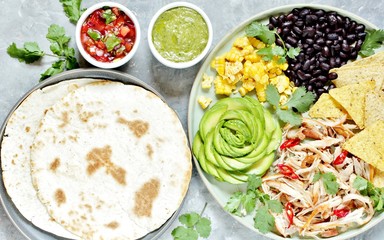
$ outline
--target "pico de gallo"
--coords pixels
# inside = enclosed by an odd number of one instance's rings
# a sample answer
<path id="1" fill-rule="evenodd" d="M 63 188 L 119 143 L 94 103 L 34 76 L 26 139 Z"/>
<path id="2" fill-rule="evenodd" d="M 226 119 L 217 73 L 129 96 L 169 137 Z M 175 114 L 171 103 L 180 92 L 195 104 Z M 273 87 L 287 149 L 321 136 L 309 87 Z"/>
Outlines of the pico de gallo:
<path id="1" fill-rule="evenodd" d="M 136 36 L 136 30 L 133 22 L 128 15 L 116 7 L 104 7 L 94 11 L 84 22 L 81 29 L 81 41 L 85 51 L 98 61 L 103 62 L 114 62 L 126 56 L 131 50 L 135 42 Z"/>

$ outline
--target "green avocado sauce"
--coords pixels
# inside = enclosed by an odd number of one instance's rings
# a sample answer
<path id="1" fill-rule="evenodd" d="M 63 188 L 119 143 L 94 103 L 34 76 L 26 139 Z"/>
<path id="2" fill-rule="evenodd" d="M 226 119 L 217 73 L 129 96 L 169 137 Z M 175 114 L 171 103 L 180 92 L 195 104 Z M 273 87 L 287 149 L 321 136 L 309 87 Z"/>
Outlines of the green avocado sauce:
<path id="1" fill-rule="evenodd" d="M 195 58 L 203 51 L 207 44 L 208 40 L 208 27 L 202 16 L 196 11 L 187 7 L 177 7 L 166 11 L 160 15 L 154 25 L 152 33 L 152 40 L 155 47 L 160 54 L 166 59 L 173 62 L 186 62 Z"/>

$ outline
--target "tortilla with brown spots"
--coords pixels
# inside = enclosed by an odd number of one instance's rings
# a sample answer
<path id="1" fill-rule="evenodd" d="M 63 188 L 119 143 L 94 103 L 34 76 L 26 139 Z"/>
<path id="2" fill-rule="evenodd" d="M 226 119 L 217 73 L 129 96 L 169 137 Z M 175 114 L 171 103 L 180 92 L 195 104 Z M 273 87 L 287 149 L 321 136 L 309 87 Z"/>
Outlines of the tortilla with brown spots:
<path id="1" fill-rule="evenodd" d="M 113 82 L 106 82 L 87 85 L 69 94 L 47 111 L 31 150 L 32 166 L 32 176 L 40 198 L 53 218 L 67 229 L 84 239 L 136 239 L 144 236 L 164 224 L 179 207 L 186 193 L 191 177 L 192 164 L 190 151 L 183 128 L 176 114 L 156 95 L 140 87 Z"/>
<path id="2" fill-rule="evenodd" d="M 18 106 L 11 116 L 7 124 L 1 147 L 1 158 L 3 181 L 8 194 L 16 207 L 22 215 L 36 226 L 46 231 L 48 231 L 56 235 L 68 238 L 76 238 L 76 236 L 67 231 L 50 217 L 44 206 L 39 200 L 33 187 L 30 172 L 30 146 L 32 145 L 34 137 L 38 129 L 40 121 L 43 117 L 46 109 L 70 92 L 86 84 L 97 81 L 94 79 L 79 79 L 62 82 L 40 89 L 34 91 Z M 52 164 L 52 169 L 56 168 L 58 164 Z"/>

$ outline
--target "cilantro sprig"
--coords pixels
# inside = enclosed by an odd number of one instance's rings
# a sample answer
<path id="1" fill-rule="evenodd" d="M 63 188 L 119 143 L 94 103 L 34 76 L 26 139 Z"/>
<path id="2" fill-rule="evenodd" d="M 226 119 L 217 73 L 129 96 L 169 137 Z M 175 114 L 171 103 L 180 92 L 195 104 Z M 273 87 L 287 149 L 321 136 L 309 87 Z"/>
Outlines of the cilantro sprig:
<path id="1" fill-rule="evenodd" d="M 179 217 L 179 222 L 184 226 L 179 226 L 174 229 L 171 233 L 174 239 L 175 240 L 196 240 L 200 237 L 204 238 L 208 238 L 211 232 L 211 221 L 207 218 L 202 216 L 206 208 L 207 203 L 205 203 L 204 207 L 200 214 L 193 212 L 184 214 Z"/>
<path id="2" fill-rule="evenodd" d="M 274 56 L 279 56 L 278 63 L 280 64 L 285 63 L 287 59 L 285 58 L 295 58 L 300 52 L 300 48 L 287 48 L 283 40 L 279 34 L 275 30 L 271 30 L 266 26 L 256 21 L 254 21 L 245 28 L 246 35 L 251 37 L 255 37 L 259 39 L 266 44 L 266 47 L 261 49 L 257 51 L 257 55 L 258 54 L 263 56 L 263 60 L 268 61 L 272 60 Z M 274 44 L 276 40 L 276 35 L 282 43 L 282 47 Z"/>
<path id="3" fill-rule="evenodd" d="M 276 213 L 282 213 L 283 207 L 280 201 L 271 199 L 269 195 L 262 192 L 259 188 L 262 182 L 260 176 L 254 175 L 248 175 L 247 188 L 245 192 L 240 191 L 233 193 L 224 208 L 227 211 L 235 215 L 239 216 L 243 216 L 247 215 L 251 213 L 255 210 L 254 222 L 254 227 L 262 233 L 266 233 L 271 231 L 274 227 L 275 221 L 274 217 L 271 212 Z"/>
<path id="4" fill-rule="evenodd" d="M 78 20 L 82 14 L 86 9 L 81 9 L 81 4 L 82 0 L 60 0 L 60 3 L 62 3 L 63 8 L 66 15 L 69 19 L 71 23 L 76 24 Z"/>
<path id="5" fill-rule="evenodd" d="M 357 176 L 354 181 L 353 183 L 353 187 L 357 190 L 364 196 L 368 196 L 372 200 L 374 208 L 374 210 L 380 213 L 384 211 L 384 188 L 380 188 L 376 187 L 370 182 L 364 178 L 360 176 Z"/>
<path id="6" fill-rule="evenodd" d="M 266 87 L 266 99 L 268 103 L 272 105 L 275 109 L 276 113 L 280 120 L 286 123 L 290 123 L 291 125 L 296 126 L 300 125 L 302 121 L 301 114 L 309 110 L 309 108 L 314 101 L 316 97 L 314 93 L 308 91 L 303 87 L 298 87 L 293 93 L 287 103 L 281 106 L 280 106 L 279 102 L 280 98 L 280 95 L 276 87 L 270 84 Z"/>
<path id="7" fill-rule="evenodd" d="M 331 172 L 324 173 L 318 172 L 314 175 L 313 182 L 319 181 L 318 180 L 322 179 L 324 185 L 325 191 L 329 194 L 333 195 L 336 194 L 339 188 L 339 185 L 336 180 L 336 176 Z"/>
<path id="8" fill-rule="evenodd" d="M 49 28 L 46 37 L 51 43 L 50 48 L 53 54 L 47 53 L 41 50 L 36 42 L 25 42 L 22 48 L 18 48 L 14 42 L 7 48 L 7 52 L 11 57 L 16 58 L 21 62 L 24 62 L 28 64 L 35 62 L 39 60 L 44 56 L 49 56 L 54 57 L 59 59 L 53 63 L 50 68 L 49 68 L 43 73 L 41 75 L 40 81 L 41 81 L 49 77 L 66 70 L 78 68 L 79 65 L 75 56 L 75 50 L 68 46 L 70 39 L 71 38 L 65 35 L 65 29 L 53 23 Z"/>
<path id="9" fill-rule="evenodd" d="M 384 30 L 380 29 L 381 30 L 368 30 L 367 33 L 366 37 L 363 43 L 359 52 L 360 55 L 364 57 L 366 57 L 374 54 L 375 53 L 374 49 L 376 49 L 382 46 L 384 41 Z"/>

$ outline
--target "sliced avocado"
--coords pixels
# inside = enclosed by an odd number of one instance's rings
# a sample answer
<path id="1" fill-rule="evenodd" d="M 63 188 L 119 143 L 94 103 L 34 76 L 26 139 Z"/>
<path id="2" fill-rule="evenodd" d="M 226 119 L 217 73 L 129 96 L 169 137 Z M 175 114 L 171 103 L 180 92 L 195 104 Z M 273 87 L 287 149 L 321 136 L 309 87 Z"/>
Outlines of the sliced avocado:
<path id="1" fill-rule="evenodd" d="M 260 160 L 245 171 L 243 172 L 248 175 L 255 174 L 260 176 L 262 175 L 268 170 L 275 158 L 275 152 L 273 152 L 269 154 L 263 157 L 264 158 Z"/>
<path id="2" fill-rule="evenodd" d="M 206 137 L 208 133 L 210 130 L 215 128 L 221 117 L 223 113 L 227 112 L 227 106 L 225 105 L 215 105 L 205 113 L 200 121 L 199 130 L 202 140 L 204 143 L 206 141 Z"/>
<path id="3" fill-rule="evenodd" d="M 232 177 L 232 174 L 228 172 L 223 169 L 217 169 L 217 171 L 221 178 L 225 181 L 232 184 L 241 184 L 245 182 L 240 180 L 239 179 L 234 177 L 233 175 Z"/>
<path id="4" fill-rule="evenodd" d="M 195 157 L 197 158 L 199 154 L 200 148 L 204 147 L 203 146 L 203 143 L 201 139 L 199 131 L 198 130 L 194 138 L 192 146 L 192 151 Z"/>
<path id="5" fill-rule="evenodd" d="M 223 178 L 219 175 L 218 170 L 221 168 L 216 167 L 211 163 L 208 161 L 206 161 L 206 166 L 207 170 L 206 172 L 215 177 L 217 180 L 222 181 L 223 181 Z"/>
<path id="6" fill-rule="evenodd" d="M 269 139 L 268 137 L 264 135 L 260 144 L 256 146 L 254 150 L 249 154 L 245 156 L 235 158 L 237 159 L 235 160 L 245 163 L 254 163 L 261 159 L 265 154 L 266 156 L 266 149 L 269 143 Z"/>
<path id="7" fill-rule="evenodd" d="M 225 164 L 230 166 L 234 169 L 232 170 L 242 170 L 247 168 L 251 166 L 254 163 L 244 163 L 236 160 L 235 158 L 229 157 L 222 155 L 221 157 Z"/>
<path id="8" fill-rule="evenodd" d="M 278 149 L 279 146 L 281 142 L 282 138 L 282 133 L 281 129 L 277 120 L 274 120 L 276 125 L 275 129 L 273 133 L 267 148 L 266 150 L 267 154 L 268 154 Z"/>
<path id="9" fill-rule="evenodd" d="M 206 158 L 206 160 L 210 162 L 214 165 L 218 167 L 222 166 L 216 161 L 216 158 L 214 154 L 214 151 L 216 151 L 214 147 L 213 142 L 214 129 L 212 129 L 207 135 L 205 144 L 204 145 L 204 150 Z"/>

